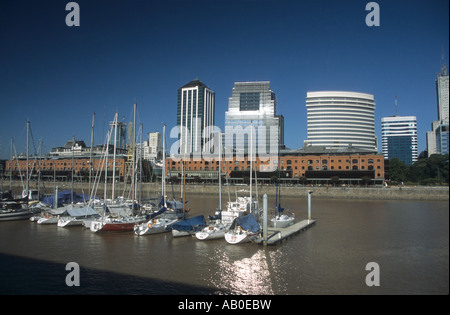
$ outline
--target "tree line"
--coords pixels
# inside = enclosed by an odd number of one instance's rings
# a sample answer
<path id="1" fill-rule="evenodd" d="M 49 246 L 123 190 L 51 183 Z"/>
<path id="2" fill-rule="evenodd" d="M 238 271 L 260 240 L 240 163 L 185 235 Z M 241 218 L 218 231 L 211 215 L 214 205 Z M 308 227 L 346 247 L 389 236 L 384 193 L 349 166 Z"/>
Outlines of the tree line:
<path id="1" fill-rule="evenodd" d="M 428 157 L 427 151 L 423 151 L 419 156 L 417 161 L 411 165 L 407 165 L 402 161 L 397 158 L 389 159 L 389 165 L 388 176 L 391 183 L 412 183 L 422 185 L 449 184 L 449 155 L 434 154 Z"/>

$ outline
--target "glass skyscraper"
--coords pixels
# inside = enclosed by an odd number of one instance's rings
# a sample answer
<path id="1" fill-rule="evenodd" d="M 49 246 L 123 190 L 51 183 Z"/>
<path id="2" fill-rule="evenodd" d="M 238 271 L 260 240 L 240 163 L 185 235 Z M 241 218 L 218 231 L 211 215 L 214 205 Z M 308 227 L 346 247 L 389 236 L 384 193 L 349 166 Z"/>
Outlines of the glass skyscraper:
<path id="1" fill-rule="evenodd" d="M 229 103 L 228 110 L 225 114 L 225 136 L 224 143 L 225 149 L 228 154 L 233 153 L 241 156 L 249 154 L 255 155 L 268 154 L 273 153 L 277 154 L 279 145 L 284 146 L 284 117 L 281 115 L 276 115 L 276 104 L 275 93 L 271 90 L 269 81 L 263 81 L 259 82 L 236 82 L 234 85 L 232 95 L 229 99 Z M 253 150 L 251 153 L 249 145 L 252 139 Z"/>
<path id="2" fill-rule="evenodd" d="M 449 140 L 449 77 L 446 64 L 442 65 L 441 72 L 437 74 L 436 81 L 437 104 L 438 114 L 438 120 L 431 123 L 432 130 L 427 132 L 427 147 L 428 155 L 437 154 L 448 154 Z"/>
<path id="3" fill-rule="evenodd" d="M 381 119 L 382 127 L 382 151 L 386 159 L 398 158 L 401 161 L 405 162 L 406 165 L 411 165 L 418 160 L 417 137 L 417 121 L 416 116 L 393 116 L 391 117 L 385 117 Z"/>
<path id="4" fill-rule="evenodd" d="M 201 154 L 203 151 L 209 153 L 212 148 L 211 140 L 209 141 L 211 136 L 206 128 L 214 127 L 215 117 L 215 93 L 204 84 L 198 78 L 178 89 L 177 124 L 180 129 L 179 134 L 179 154 Z"/>

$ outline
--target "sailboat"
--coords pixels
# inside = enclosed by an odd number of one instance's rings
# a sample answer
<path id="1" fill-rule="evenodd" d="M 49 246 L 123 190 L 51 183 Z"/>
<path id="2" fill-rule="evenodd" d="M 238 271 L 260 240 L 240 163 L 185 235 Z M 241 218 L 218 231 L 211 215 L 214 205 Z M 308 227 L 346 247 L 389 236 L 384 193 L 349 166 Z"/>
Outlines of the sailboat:
<path id="1" fill-rule="evenodd" d="M 253 123 L 251 129 L 250 156 L 249 154 L 250 162 L 250 196 L 237 198 L 236 203 L 232 203 L 230 209 L 232 210 L 229 217 L 233 219 L 230 229 L 225 234 L 226 241 L 230 244 L 237 244 L 244 243 L 257 238 L 259 231 L 259 225 L 256 220 L 260 218 L 260 211 L 257 200 L 253 199 L 252 192 L 252 186 L 253 182 L 252 178 L 253 168 L 253 154 L 252 156 L 253 148 Z M 232 218 L 237 214 L 240 216 Z M 255 229 L 257 225 L 258 229 Z"/>
<path id="2" fill-rule="evenodd" d="M 225 238 L 228 244 L 240 244 L 256 240 L 260 234 L 260 226 L 252 214 L 249 214 L 235 219 L 232 224 L 229 231 L 225 234 Z"/>
<path id="3" fill-rule="evenodd" d="M 284 228 L 290 225 L 292 225 L 295 218 L 294 214 L 290 215 L 283 214 L 284 208 L 281 207 L 281 202 L 280 185 L 279 181 L 280 177 L 280 162 L 279 155 L 280 147 L 278 150 L 277 178 L 276 187 L 275 213 L 275 215 L 271 220 L 273 227 L 278 228 Z"/>
<path id="4" fill-rule="evenodd" d="M 151 234 L 162 233 L 169 231 L 168 226 L 178 221 L 178 217 L 177 213 L 172 210 L 168 214 L 167 208 L 167 204 L 165 196 L 165 125 L 163 125 L 163 159 L 162 182 L 162 192 L 161 209 L 154 213 L 147 216 L 148 221 L 137 224 L 134 227 L 134 233 L 139 236 Z"/>
<path id="5" fill-rule="evenodd" d="M 173 238 L 174 237 L 176 237 L 193 235 L 197 232 L 204 228 L 206 225 L 206 221 L 203 215 L 199 215 L 194 217 L 186 219 L 183 219 L 169 226 L 172 231 Z"/>
<path id="6" fill-rule="evenodd" d="M 219 189 L 219 210 L 215 214 L 215 216 L 210 216 L 209 219 L 211 223 L 200 231 L 196 232 L 195 236 L 199 240 L 208 240 L 224 238 L 225 237 L 225 233 L 229 228 L 232 222 L 228 223 L 229 220 L 225 220 L 226 224 L 222 220 L 222 202 L 221 195 L 222 197 L 221 184 L 221 167 L 222 169 L 221 158 L 222 135 L 223 134 L 219 133 L 219 139 L 218 143 L 219 151 L 219 171 L 218 175 Z"/>
<path id="7" fill-rule="evenodd" d="M 28 219 L 42 210 L 37 207 L 31 207 L 29 203 L 31 194 L 29 188 L 29 135 L 30 123 L 28 120 L 27 123 L 26 152 L 27 159 L 26 182 L 26 189 L 22 193 L 22 199 L 13 199 L 5 200 L 0 202 L 0 221 L 19 220 Z"/>
<path id="8" fill-rule="evenodd" d="M 133 154 L 132 169 L 133 173 L 131 186 L 132 190 L 131 197 L 131 209 L 128 209 L 128 206 L 124 204 L 114 205 L 107 205 L 107 200 L 106 196 L 108 155 L 109 153 L 109 142 L 112 132 L 112 128 L 108 133 L 106 142 L 105 159 L 104 168 L 105 166 L 105 184 L 103 206 L 104 213 L 99 219 L 91 221 L 89 227 L 92 232 L 111 231 L 133 231 L 135 224 L 140 223 L 146 220 L 145 215 L 128 215 L 128 211 L 134 212 L 136 203 L 135 202 L 135 180 L 134 165 L 135 161 L 134 156 L 136 134 L 133 138 Z M 134 104 L 134 126 L 136 119 L 136 104 Z M 114 126 L 117 130 L 117 114 L 116 112 Z M 114 194 L 114 177 L 111 185 L 113 185 L 112 191 Z M 115 210 L 116 214 L 113 214 L 109 206 Z M 124 215 L 117 215 L 116 211 L 124 213 Z M 114 153 L 116 149 L 116 144 L 114 147 Z M 133 128 L 135 134 L 135 125 Z"/>

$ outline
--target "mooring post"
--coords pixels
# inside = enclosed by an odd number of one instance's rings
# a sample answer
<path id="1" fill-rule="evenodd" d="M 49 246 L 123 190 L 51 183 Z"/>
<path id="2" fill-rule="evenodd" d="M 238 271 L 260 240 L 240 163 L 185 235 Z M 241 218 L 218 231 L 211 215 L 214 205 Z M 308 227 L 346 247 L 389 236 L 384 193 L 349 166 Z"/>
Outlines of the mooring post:
<path id="1" fill-rule="evenodd" d="M 311 194 L 313 193 L 310 189 L 308 192 L 308 224 L 311 219 Z"/>
<path id="2" fill-rule="evenodd" d="M 266 246 L 267 244 L 267 232 L 268 227 L 267 220 L 267 194 L 264 194 L 263 199 L 263 245 Z"/>

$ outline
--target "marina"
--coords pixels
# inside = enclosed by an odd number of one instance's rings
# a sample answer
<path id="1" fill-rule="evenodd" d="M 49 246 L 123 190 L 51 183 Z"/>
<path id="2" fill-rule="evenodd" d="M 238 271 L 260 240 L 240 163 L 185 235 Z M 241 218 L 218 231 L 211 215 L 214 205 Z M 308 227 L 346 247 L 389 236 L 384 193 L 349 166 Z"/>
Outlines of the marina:
<path id="1" fill-rule="evenodd" d="M 0 294 L 7 294 L 176 294 L 249 294 L 253 295 L 342 294 L 448 294 L 448 213 L 448 202 L 362 201 L 337 200 L 333 202 L 313 199 L 313 217 L 317 222 L 273 247 L 250 243 L 230 246 L 224 239 L 201 241 L 193 237 L 172 237 L 171 232 L 140 236 L 132 232 L 93 233 L 86 228 L 78 226 L 63 228 L 56 225 L 42 225 L 26 220 L 0 222 Z M 214 214 L 218 201 L 217 196 L 190 195 L 191 216 Z M 300 198 L 284 198 L 284 207 L 295 213 L 300 223 L 307 215 L 307 196 Z M 368 287 L 365 282 L 366 275 L 365 266 L 370 261 L 378 262 L 381 270 L 381 287 Z M 66 287 L 65 280 L 68 273 L 64 268 L 69 261 L 80 264 L 81 287 Z M 268 197 L 268 204 L 273 204 L 274 199 Z"/>

